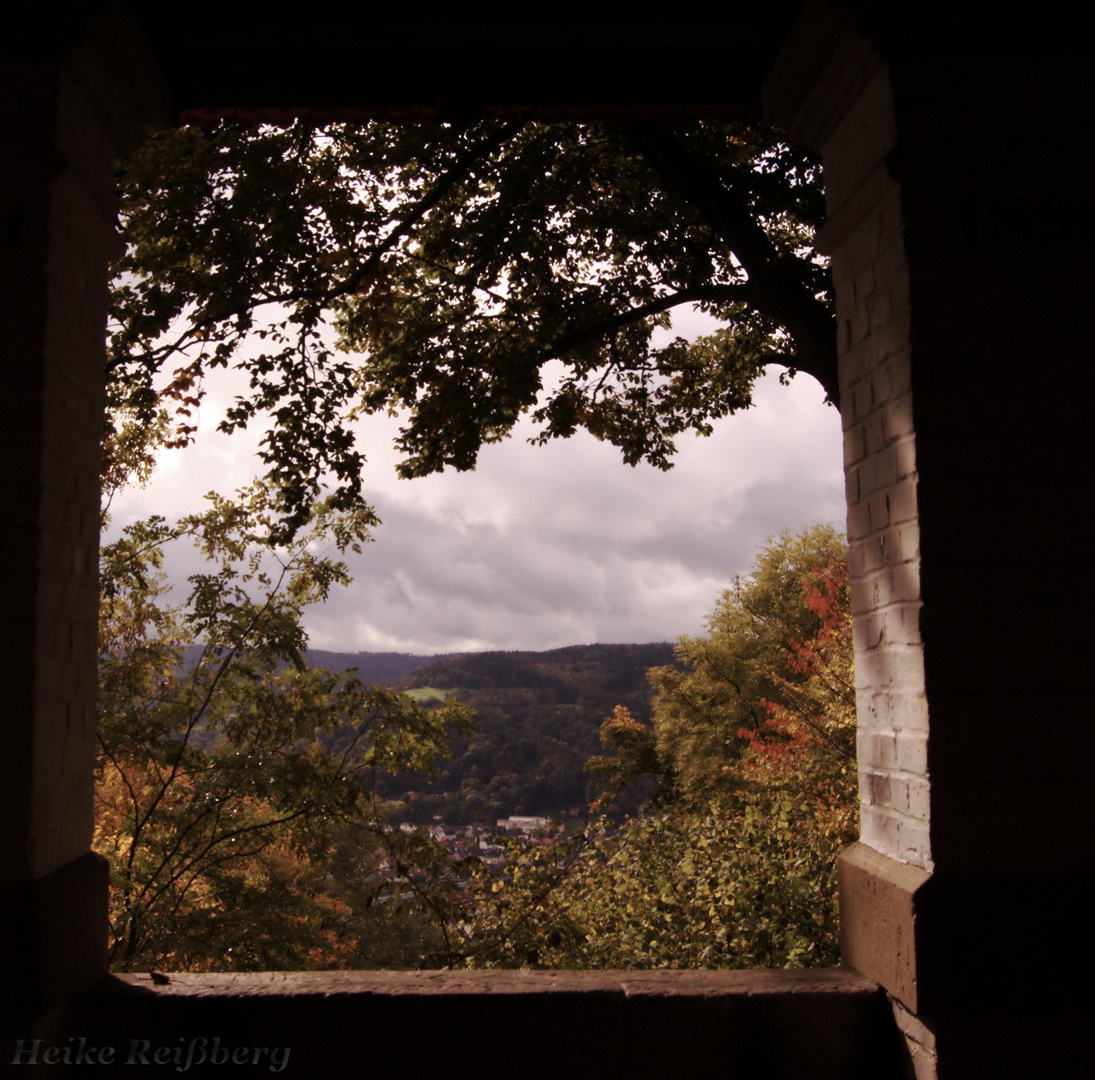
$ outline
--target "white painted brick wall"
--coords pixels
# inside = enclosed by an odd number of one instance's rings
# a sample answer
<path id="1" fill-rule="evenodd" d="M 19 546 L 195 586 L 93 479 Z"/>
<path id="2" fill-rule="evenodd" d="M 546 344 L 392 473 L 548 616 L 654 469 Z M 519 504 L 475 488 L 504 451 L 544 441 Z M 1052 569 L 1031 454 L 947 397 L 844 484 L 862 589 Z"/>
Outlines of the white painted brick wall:
<path id="1" fill-rule="evenodd" d="M 896 139 L 888 73 L 884 69 L 873 76 L 863 96 L 833 133 L 823 152 L 830 223 L 822 237 L 830 236 L 837 304 L 857 689 L 862 839 L 888 856 L 928 868 L 932 865 L 928 834 L 930 789 L 927 773 L 927 710 L 921 635 L 916 453 L 910 387 L 910 335 L 908 282 L 899 187 L 884 167 Z"/>

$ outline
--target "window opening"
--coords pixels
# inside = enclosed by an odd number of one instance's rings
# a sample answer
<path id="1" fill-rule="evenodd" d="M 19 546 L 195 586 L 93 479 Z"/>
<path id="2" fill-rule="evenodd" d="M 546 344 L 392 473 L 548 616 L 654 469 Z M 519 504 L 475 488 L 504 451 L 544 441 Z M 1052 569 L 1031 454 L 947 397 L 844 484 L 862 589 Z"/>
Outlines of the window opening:
<path id="1" fill-rule="evenodd" d="M 280 527 L 278 513 L 309 494 L 309 484 L 347 479 L 340 469 L 356 462 L 355 449 L 337 446 L 338 422 L 334 412 L 325 412 L 322 393 L 329 390 L 337 399 L 357 377 L 334 356 L 327 319 L 310 304 L 308 288 L 317 291 L 316 277 L 341 272 L 346 296 L 364 296 L 369 302 L 341 308 L 335 327 L 363 348 L 383 341 L 404 298 L 397 290 L 406 286 L 386 278 L 380 261 L 349 278 L 339 268 L 355 256 L 307 212 L 299 212 L 286 192 L 268 191 L 268 184 L 252 196 L 263 203 L 261 228 L 246 219 L 235 225 L 230 250 L 253 243 L 260 253 L 244 262 L 259 277 L 270 257 L 267 235 L 286 229 L 291 256 L 286 268 L 267 275 L 280 286 L 294 270 L 309 286 L 298 288 L 297 309 L 276 311 L 272 323 L 260 323 L 249 313 L 216 307 L 230 287 L 217 279 L 232 271 L 211 255 L 186 310 L 190 322 L 165 324 L 131 320 L 120 333 L 134 341 L 157 341 L 156 333 L 189 335 L 189 349 L 155 388 L 174 413 L 154 416 L 164 438 L 159 448 L 140 439 L 154 428 L 137 408 L 129 414 L 134 429 L 114 443 L 116 465 L 139 472 L 154 461 L 171 488 L 164 516 L 178 515 L 190 493 L 214 485 L 222 490 L 247 452 L 265 455 L 275 468 L 276 494 L 253 492 L 245 509 L 216 503 L 220 513 L 199 521 L 191 531 L 201 535 L 212 564 L 191 554 L 177 558 L 169 568 L 174 581 L 197 573 L 199 615 L 186 626 L 163 626 L 179 649 L 176 678 L 143 686 L 144 701 L 171 708 L 186 708 L 180 696 L 193 672 L 186 633 L 202 632 L 220 647 L 203 685 L 210 699 L 199 696 L 200 713 L 183 735 L 172 734 L 147 764 L 127 774 L 124 762 L 109 762 L 103 775 L 113 777 L 115 818 L 101 817 L 100 838 L 118 837 L 127 797 L 136 805 L 136 791 L 186 778 L 177 792 L 176 820 L 170 826 L 176 851 L 202 832 L 194 821 L 199 806 L 205 822 L 221 824 L 227 814 L 243 820 L 226 844 L 206 852 L 221 877 L 206 877 L 197 862 L 184 866 L 168 887 L 153 874 L 151 886 L 131 888 L 141 871 L 136 832 L 151 829 L 151 818 L 134 813 L 128 845 L 115 852 L 116 874 L 120 855 L 130 904 L 163 894 L 170 918 L 186 911 L 192 917 L 184 932 L 196 950 L 214 939 L 209 927 L 246 903 L 266 904 L 270 922 L 240 932 L 241 966 L 294 964 L 302 953 L 290 950 L 281 955 L 268 944 L 281 916 L 271 898 L 279 897 L 282 908 L 293 887 L 312 876 L 317 887 L 325 871 L 321 860 L 308 856 L 308 799 L 289 800 L 284 830 L 279 836 L 259 829 L 260 811 L 294 785 L 294 775 L 263 760 L 264 747 L 298 746 L 301 735 L 288 718 L 287 694 L 275 678 L 303 642 L 293 628 L 273 617 L 259 644 L 270 678 L 233 683 L 233 639 L 217 642 L 213 613 L 229 610 L 239 626 L 251 629 L 270 614 L 292 620 L 307 600 L 328 596 L 327 603 L 303 623 L 311 637 L 310 645 L 348 653 L 360 645 L 371 652 L 478 652 L 491 645 L 501 649 L 588 645 L 591 640 L 636 644 L 703 630 L 698 623 L 735 570 L 747 571 L 752 548 L 784 525 L 809 520 L 834 520 L 844 516 L 840 472 L 839 425 L 834 410 L 822 410 L 819 390 L 800 379 L 783 389 L 776 375 L 763 376 L 754 390 L 754 401 L 776 403 L 777 413 L 758 409 L 721 424 L 712 440 L 695 442 L 678 434 L 681 458 L 695 460 L 694 476 L 681 466 L 669 476 L 650 468 L 634 472 L 619 470 L 618 451 L 602 442 L 579 437 L 546 448 L 530 448 L 521 438 L 536 439 L 536 431 L 521 420 L 508 444 L 491 445 L 501 433 L 481 424 L 478 433 L 485 444 L 476 474 L 431 476 L 391 485 L 375 478 L 394 472 L 395 457 L 389 450 L 394 432 L 406 417 L 374 415 L 358 423 L 366 433 L 370 464 L 363 474 L 382 525 L 376 529 L 376 543 L 354 553 L 352 526 L 342 526 L 351 575 L 356 579 L 356 593 L 333 590 L 339 574 L 321 561 L 331 550 L 331 540 L 299 534 L 283 543 L 280 555 L 249 561 L 253 554 L 231 530 L 242 528 L 258 541 L 260 527 Z M 687 378 L 710 378 L 689 369 L 679 321 L 659 329 L 664 366 L 629 376 L 628 364 L 612 351 L 638 347 L 625 336 L 610 346 L 605 374 L 618 379 L 614 397 L 581 396 L 589 390 L 588 370 L 583 391 L 565 366 L 552 364 L 540 390 L 541 420 L 564 435 L 582 420 L 603 440 L 624 441 L 624 456 L 638 451 L 627 446 L 620 410 L 643 408 L 643 394 L 671 393 L 673 379 L 685 380 L 677 389 L 688 398 Z M 535 794 L 507 802 L 490 786 L 498 772 L 484 762 L 492 772 L 486 783 L 469 768 L 469 802 L 478 798 L 489 829 L 473 833 L 480 866 L 500 858 L 486 833 L 504 829 L 524 834 L 554 831 L 534 819 L 546 817 Z M 302 905 L 293 913 L 308 930 L 300 939 L 324 963 L 338 962 L 339 929 L 354 901 L 348 894 L 354 883 L 341 883 L 318 908 Z M 393 726 L 383 751 L 389 761 L 425 763 L 439 736 L 421 716 L 410 722 L 417 742 Z M 122 635 L 114 652 L 123 675 L 131 675 L 149 649 L 140 613 L 122 608 Z M 232 742 L 240 766 L 225 789 L 202 783 L 213 767 L 201 757 L 217 750 L 218 731 L 242 732 L 242 742 Z M 157 480 L 145 490 L 131 490 L 111 501 L 112 537 L 143 513 L 157 508 Z M 536 250 L 498 276 L 498 292 L 483 299 L 482 323 L 513 316 L 507 305 L 527 262 L 536 263 Z M 216 445 L 211 462 L 194 466 L 192 452 L 180 449 L 202 425 L 215 423 L 223 415 L 236 430 Z M 387 214 L 383 244 L 408 224 L 392 190 L 380 189 L 366 209 L 354 210 L 354 199 L 342 208 L 350 215 Z M 569 284 L 568 303 L 576 296 L 591 311 L 599 301 L 621 303 L 594 265 L 587 281 L 576 276 Z M 435 304 L 457 303 L 450 279 L 469 275 L 476 267 L 459 263 L 424 279 Z M 301 442 L 321 446 L 329 436 L 334 448 L 324 448 L 326 472 L 310 475 L 285 438 L 292 431 Z M 324 138 L 314 140 L 319 171 L 295 182 L 339 186 L 342 166 L 326 160 Z M 379 857 L 413 893 L 416 886 L 409 868 L 399 866 L 398 820 L 391 820 L 392 833 Z M 306 230 L 311 222 L 328 249 L 305 266 L 307 253 L 292 252 L 295 231 Z M 121 279 L 122 315 L 150 299 L 138 278 Z M 255 176 L 242 164 L 215 181 L 233 199 Z M 622 260 L 637 241 L 616 237 L 627 230 L 622 218 L 599 237 Z M 490 189 L 452 218 L 458 226 L 469 214 L 488 218 L 499 197 Z M 418 802 L 432 797 L 420 783 L 395 780 L 380 789 L 391 800 L 414 793 Z M 577 273 L 583 259 L 607 266 L 611 261 L 580 251 L 552 255 L 556 265 Z M 404 436 L 404 451 L 413 450 L 428 464 L 433 450 L 428 429 L 420 427 L 413 441 Z M 799 258 L 802 254 L 791 222 L 774 219 L 769 226 Z M 266 428 L 238 426 L 261 406 L 272 407 L 279 423 Z M 170 527 L 160 524 L 129 535 L 128 543 L 160 544 Z M 695 261 L 694 274 L 705 272 L 701 241 L 686 238 L 679 259 Z M 343 865 L 353 863 L 352 841 L 333 833 L 315 844 L 333 844 Z M 414 212 L 428 214 L 439 183 L 413 179 L 421 188 Z M 476 392 L 461 396 L 457 384 L 452 410 L 469 410 L 468 424 L 478 424 Z M 438 261 L 426 240 L 411 242 L 409 261 L 420 265 Z M 705 335 L 716 353 L 728 344 L 702 325 L 702 313 L 685 314 L 700 325 L 688 336 Z M 446 822 L 444 801 L 436 823 L 432 805 L 427 826 L 443 846 L 448 835 L 437 826 L 476 822 Z M 775 350 L 788 347 L 787 334 L 752 327 Z M 299 761 L 298 795 L 322 779 Z M 675 282 L 671 287 L 680 291 L 735 288 L 730 280 L 705 285 Z M 465 156 L 506 132 L 506 125 L 498 125 L 464 150 Z M 378 906 L 405 898 L 396 887 L 364 899 Z M 426 684 L 414 696 L 426 703 L 453 688 Z M 635 597 L 656 600 L 644 623 L 635 617 Z M 240 357 L 251 358 L 248 374 L 217 372 Z M 327 691 L 315 683 L 293 691 L 314 703 Z M 195 765 L 192 771 L 170 745 L 183 739 Z M 504 750 L 521 760 L 530 744 L 517 738 Z M 288 154 L 311 133 L 299 126 L 287 145 Z M 231 148 L 247 163 L 248 141 L 241 134 Z M 631 323 L 593 310 L 614 331 Z M 211 695 L 236 690 L 221 714 Z M 812 434 L 793 444 L 784 437 L 790 427 Z M 604 408 L 605 419 L 578 416 L 578 409 Z M 265 736 L 281 722 L 270 743 L 248 733 L 249 722 Z M 773 156 L 761 155 L 758 176 L 775 168 Z M 231 323 L 231 330 L 218 340 L 213 328 L 218 319 Z M 273 371 L 269 390 L 261 400 L 252 393 Z M 144 582 L 136 581 L 128 594 L 120 578 L 117 593 L 128 600 Z M 182 208 L 168 207 L 167 217 L 181 227 Z M 448 348 L 434 339 L 423 339 L 421 346 L 426 351 Z M 689 608 L 691 623 L 675 621 L 677 608 Z M 348 750 L 345 731 L 334 735 L 336 749 Z M 304 389 L 290 385 L 302 370 L 309 373 Z M 746 519 L 753 531 L 734 534 L 734 523 Z M 594 348 L 594 339 L 578 348 L 578 369 L 586 362 L 581 350 Z M 252 866 L 251 876 L 230 874 L 233 866 Z M 655 444 L 642 447 L 656 459 L 666 449 Z M 727 467 L 740 470 L 730 485 L 724 479 Z M 430 401 L 428 387 L 418 390 L 418 403 Z M 234 346 L 254 330 L 254 334 L 234 357 Z M 333 375 L 308 366 L 324 360 Z M 736 537 L 737 551 L 727 551 L 727 534 Z M 356 527 L 372 527 L 372 519 L 358 516 Z M 826 441 L 830 457 L 822 458 L 816 447 Z M 658 309 L 663 290 L 645 303 Z M 205 723 L 215 715 L 220 726 L 208 731 Z M 697 418 L 712 406 L 696 402 Z M 137 237 L 137 245 L 157 242 L 151 236 Z M 165 795 L 155 804 L 158 811 L 171 802 Z M 294 837 L 292 823 L 301 822 L 302 836 Z M 232 845 L 250 845 L 241 858 Z M 278 588 L 278 603 L 263 599 Z M 792 482 L 773 486 L 772 475 Z M 545 177 L 558 166 L 546 160 Z M 109 729 L 104 731 L 104 753 L 109 749 Z M 156 257 L 144 252 L 147 263 L 157 266 Z M 682 368 L 670 377 L 672 360 Z M 303 465 L 299 475 L 292 471 L 294 461 Z M 737 259 L 727 259 L 730 277 Z M 191 217 L 200 231 L 200 213 Z M 572 150 L 582 150 L 580 135 Z M 515 327 L 501 337 L 523 332 Z M 579 206 L 578 217 L 591 211 Z M 131 618 L 126 639 L 125 616 Z M 444 453 L 459 455 L 459 446 Z"/>

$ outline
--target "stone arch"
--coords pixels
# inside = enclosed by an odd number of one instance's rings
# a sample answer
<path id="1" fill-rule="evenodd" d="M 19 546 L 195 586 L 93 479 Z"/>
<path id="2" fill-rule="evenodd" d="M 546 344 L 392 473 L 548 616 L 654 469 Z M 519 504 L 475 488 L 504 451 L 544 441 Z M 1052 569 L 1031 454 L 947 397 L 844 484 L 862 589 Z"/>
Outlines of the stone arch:
<path id="1" fill-rule="evenodd" d="M 836 276 L 859 671 L 864 839 L 842 859 L 845 960 L 887 991 L 918 1076 L 1027 1075 L 1084 1050 L 1091 1001 L 1067 977 L 1092 957 L 1081 930 L 1092 883 L 1089 692 L 1083 673 L 1092 635 L 1082 607 L 1093 581 L 1083 516 L 1091 363 L 1088 318 L 1094 239 L 1091 151 L 1083 132 L 1094 70 L 1086 53 L 1035 27 L 1009 33 L 911 6 L 861 4 L 843 11 L 809 3 L 766 84 L 768 115 L 825 156 L 829 221 L 824 235 Z M 0 183 L 0 283 L 13 422 L 1 428 L 7 569 L 0 625 L 5 689 L 5 752 L 0 761 L 0 1006 L 7 1031 L 22 1035 L 102 1013 L 73 993 L 101 974 L 106 875 L 89 851 L 95 641 L 98 418 L 101 410 L 101 316 L 113 217 L 113 153 L 146 124 L 169 116 L 169 90 L 133 23 L 113 14 L 91 35 L 63 41 L 47 26 L 14 37 L 2 70 L 6 164 Z M 578 1010 L 598 1000 L 602 1027 L 640 1014 L 681 1020 L 691 1040 L 665 1038 L 639 1060 L 723 1064 L 731 1044 L 742 1061 L 784 1061 L 785 1075 L 866 1075 L 885 1043 L 870 985 L 839 975 L 771 990 L 765 1031 L 794 1015 L 795 1046 L 749 1059 L 735 1010 L 765 994 L 759 981 L 698 978 L 678 986 L 579 980 L 554 999 L 537 989 L 535 1009 L 577 994 Z M 265 1007 L 301 1025 L 305 983 L 269 987 Z M 835 1046 L 820 1033 L 836 1008 L 859 1047 Z M 450 1012 L 460 994 L 523 994 L 494 985 L 446 987 Z M 349 1013 L 385 990 L 343 987 Z M 168 1025 L 190 1007 L 176 998 L 155 1015 Z M 719 1033 L 714 1042 L 698 1036 L 706 1023 Z"/>

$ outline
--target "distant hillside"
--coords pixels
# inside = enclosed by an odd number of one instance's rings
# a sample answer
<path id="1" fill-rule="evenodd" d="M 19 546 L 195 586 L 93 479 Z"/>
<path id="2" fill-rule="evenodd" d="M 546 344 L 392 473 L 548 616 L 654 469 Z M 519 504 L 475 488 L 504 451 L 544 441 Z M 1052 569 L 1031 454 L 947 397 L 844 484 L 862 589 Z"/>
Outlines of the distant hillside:
<path id="1" fill-rule="evenodd" d="M 314 649 L 309 649 L 307 655 L 309 666 L 326 667 L 337 673 L 352 668 L 357 668 L 357 678 L 365 684 L 379 683 L 386 685 L 393 683 L 419 668 L 453 657 L 459 654 L 422 655 L 390 652 L 367 652 L 345 653 Z"/>
<path id="2" fill-rule="evenodd" d="M 306 654 L 309 665 L 316 667 L 327 667 L 337 673 L 352 668 L 357 668 L 357 679 L 368 685 L 376 683 L 390 685 L 420 667 L 459 655 L 454 653 L 427 655 L 387 652 L 364 652 L 346 653 L 314 649 L 309 649 Z M 202 645 L 192 645 L 184 651 L 184 661 L 187 666 L 193 664 L 201 653 Z"/>
<path id="3" fill-rule="evenodd" d="M 385 778 L 380 794 L 406 803 L 405 818 L 422 822 L 437 814 L 447 821 L 487 821 L 512 814 L 561 815 L 572 809 L 584 810 L 597 788 L 581 768 L 587 759 L 600 751 L 600 722 L 622 703 L 638 717 L 649 720 L 651 693 L 645 676 L 648 668 L 673 663 L 671 643 L 575 646 L 543 652 L 495 652 L 464 654 L 420 667 L 395 684 L 405 690 L 432 688 L 452 694 L 477 710 L 476 733 L 458 741 L 436 784 L 419 777 Z M 635 791 L 622 809 L 635 810 L 643 793 Z"/>
<path id="4" fill-rule="evenodd" d="M 436 783 L 420 775 L 380 778 L 379 794 L 403 804 L 402 819 L 424 823 L 436 815 L 455 823 L 490 821 L 513 814 L 561 816 L 574 809 L 584 811 L 597 792 L 596 784 L 581 768 L 600 749 L 600 723 L 620 703 L 642 720 L 650 720 L 651 698 L 646 669 L 673 663 L 672 643 L 573 646 L 542 652 L 504 651 L 430 656 L 385 652 L 342 653 L 309 649 L 308 663 L 340 672 L 354 667 L 361 682 L 395 685 L 425 704 L 452 695 L 474 708 L 477 714 L 475 734 L 458 740 Z M 619 802 L 621 812 L 635 812 L 645 792 L 635 789 Z M 185 655 L 192 664 L 201 648 L 193 645 Z"/>

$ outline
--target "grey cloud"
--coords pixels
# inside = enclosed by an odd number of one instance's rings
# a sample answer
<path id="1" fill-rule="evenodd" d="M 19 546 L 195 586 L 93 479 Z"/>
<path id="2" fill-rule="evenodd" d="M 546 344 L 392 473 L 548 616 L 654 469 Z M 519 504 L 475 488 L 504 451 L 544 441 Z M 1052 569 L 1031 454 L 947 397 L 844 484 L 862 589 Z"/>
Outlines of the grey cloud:
<path id="1" fill-rule="evenodd" d="M 361 554 L 347 560 L 355 580 L 349 590 L 335 590 L 327 604 L 305 619 L 315 646 L 342 650 L 375 649 L 433 652 L 475 648 L 544 648 L 584 642 L 666 640 L 703 631 L 703 620 L 735 572 L 747 571 L 757 547 L 783 526 L 795 529 L 816 520 L 844 521 L 839 418 L 820 404 L 821 394 L 802 379 L 783 389 L 771 378 L 758 385 L 758 408 L 720 423 L 710 440 L 681 437 L 678 467 L 665 474 L 647 467 L 626 468 L 615 449 L 583 436 L 539 449 L 522 444 L 530 429 L 522 426 L 511 441 L 486 448 L 475 472 L 398 482 L 390 468 L 396 456 L 386 446 L 396 422 L 372 417 L 362 433 L 372 450 L 365 481 L 383 523 Z M 217 464 L 192 469 L 204 486 L 189 495 L 185 471 L 173 467 L 169 510 L 155 487 L 122 500 L 115 516 L 191 510 Z M 169 562 L 173 579 L 202 569 L 197 556 L 178 553 Z"/>

